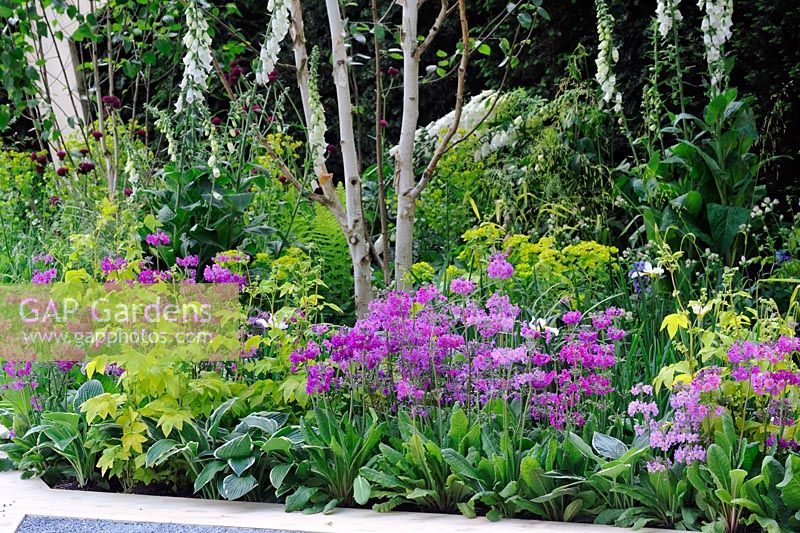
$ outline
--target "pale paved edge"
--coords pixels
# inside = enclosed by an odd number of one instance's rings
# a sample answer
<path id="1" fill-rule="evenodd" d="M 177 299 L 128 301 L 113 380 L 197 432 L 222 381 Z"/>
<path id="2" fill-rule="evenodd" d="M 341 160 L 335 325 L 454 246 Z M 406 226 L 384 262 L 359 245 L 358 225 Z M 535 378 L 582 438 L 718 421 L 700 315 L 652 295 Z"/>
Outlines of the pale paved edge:
<path id="1" fill-rule="evenodd" d="M 352 533 L 395 532 L 433 533 L 460 532 L 466 533 L 491 531 L 498 533 L 546 532 L 569 533 L 620 533 L 626 530 L 605 526 L 545 522 L 530 520 L 504 520 L 494 523 L 481 518 L 471 520 L 457 515 L 448 515 L 404 512 L 376 513 L 369 510 L 341 509 L 330 515 L 304 515 L 300 513 L 284 513 L 282 505 L 244 502 L 217 501 L 161 496 L 150 496 L 49 489 L 40 479 L 21 480 L 17 471 L 0 473 L 0 526 L 3 532 L 14 532 L 24 515 L 32 515 L 125 521 L 141 521 L 216 526 L 281 529 L 308 532 Z M 642 529 L 642 533 L 664 531 L 653 529 Z"/>

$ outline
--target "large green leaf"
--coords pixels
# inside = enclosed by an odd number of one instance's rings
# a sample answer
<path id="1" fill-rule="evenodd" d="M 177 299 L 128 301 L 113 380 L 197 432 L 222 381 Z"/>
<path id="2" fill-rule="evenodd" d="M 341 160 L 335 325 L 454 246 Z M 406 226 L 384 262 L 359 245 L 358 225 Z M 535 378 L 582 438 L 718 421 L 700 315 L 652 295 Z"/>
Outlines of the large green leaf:
<path id="1" fill-rule="evenodd" d="M 628 451 L 628 447 L 620 440 L 605 434 L 597 432 L 594 432 L 592 440 L 592 446 L 599 455 L 608 459 L 619 459 Z"/>
<path id="2" fill-rule="evenodd" d="M 266 452 L 275 451 L 279 451 L 286 452 L 292 447 L 292 442 L 287 438 L 281 437 L 276 438 L 271 438 L 264 443 L 261 447 L 262 450 Z"/>
<path id="3" fill-rule="evenodd" d="M 216 474 L 224 470 L 227 466 L 226 462 L 214 460 L 206 464 L 202 471 L 195 480 L 194 485 L 194 491 L 195 493 L 199 491 L 216 476 Z"/>
<path id="4" fill-rule="evenodd" d="M 219 426 L 223 417 L 233 405 L 236 402 L 237 398 L 231 398 L 215 409 L 208 420 L 207 433 L 213 438 L 215 438 L 217 434 Z"/>
<path id="5" fill-rule="evenodd" d="M 715 478 L 718 487 L 727 489 L 730 488 L 730 482 L 731 464 L 730 459 L 721 446 L 715 443 L 709 446 L 707 453 L 707 464 L 709 470 Z"/>
<path id="6" fill-rule="evenodd" d="M 285 507 L 285 512 L 295 512 L 304 509 L 311 498 L 313 496 L 317 493 L 318 489 L 315 487 L 311 487 L 301 486 L 292 494 L 286 498 Z"/>
<path id="7" fill-rule="evenodd" d="M 781 500 L 794 512 L 800 511 L 800 457 L 791 453 L 786 461 L 784 478 L 777 486 L 781 493 Z M 798 476 L 794 476 L 794 472 L 798 472 Z"/>
<path id="8" fill-rule="evenodd" d="M 218 448 L 214 453 L 214 455 L 217 459 L 226 460 L 234 458 L 242 458 L 250 455 L 253 448 L 253 444 L 249 434 L 245 434 L 234 438 Z"/>
<path id="9" fill-rule="evenodd" d="M 466 458 L 453 449 L 448 448 L 441 451 L 445 460 L 453 472 L 460 477 L 472 479 L 478 481 L 481 479 L 479 472 L 471 465 L 469 463 Z"/>
<path id="10" fill-rule="evenodd" d="M 240 477 L 232 474 L 223 479 L 221 494 L 225 499 L 234 500 L 241 498 L 258 485 L 256 479 L 251 475 Z"/>
<path id="11" fill-rule="evenodd" d="M 369 483 L 366 479 L 359 475 L 355 478 L 353 483 L 354 497 L 355 501 L 360 505 L 365 505 L 369 500 L 371 491 L 371 487 Z"/>
<path id="12" fill-rule="evenodd" d="M 80 412 L 80 406 L 87 400 L 105 393 L 103 387 L 100 381 L 92 379 L 81 385 L 76 393 L 73 403 L 73 408 L 76 412 Z"/>
<path id="13" fill-rule="evenodd" d="M 750 210 L 743 207 L 731 206 L 724 206 L 720 204 L 710 203 L 706 206 L 711 236 L 714 239 L 718 253 L 725 253 L 729 251 L 737 234 L 740 232 L 740 226 L 745 225 L 749 222 L 750 216 Z"/>
<path id="14" fill-rule="evenodd" d="M 469 421 L 463 410 L 459 408 L 454 410 L 450 419 L 450 427 L 448 433 L 448 438 L 451 446 L 455 447 L 458 446 L 467 433 L 469 428 Z"/>
<path id="15" fill-rule="evenodd" d="M 182 449 L 177 441 L 170 439 L 161 439 L 148 448 L 146 455 L 146 459 L 145 466 L 149 468 L 163 463 L 168 458 L 178 452 Z"/>
<path id="16" fill-rule="evenodd" d="M 251 456 L 239 458 L 232 458 L 227 460 L 228 464 L 235 474 L 237 476 L 241 476 L 243 472 L 252 466 L 255 462 L 255 457 Z"/>
<path id="17" fill-rule="evenodd" d="M 282 485 L 284 480 L 291 468 L 292 468 L 293 464 L 289 463 L 285 463 L 274 466 L 270 471 L 269 476 L 270 482 L 276 490 L 280 489 Z"/>

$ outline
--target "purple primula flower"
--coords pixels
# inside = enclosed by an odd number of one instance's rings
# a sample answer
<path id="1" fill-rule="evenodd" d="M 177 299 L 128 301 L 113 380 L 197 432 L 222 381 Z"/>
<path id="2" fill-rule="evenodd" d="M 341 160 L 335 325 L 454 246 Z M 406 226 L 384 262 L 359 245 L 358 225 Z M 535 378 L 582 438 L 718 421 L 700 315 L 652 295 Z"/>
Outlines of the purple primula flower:
<path id="1" fill-rule="evenodd" d="M 51 284 L 57 275 L 57 268 L 51 268 L 43 271 L 33 270 L 33 275 L 30 281 L 34 284 L 44 285 Z"/>
<path id="2" fill-rule="evenodd" d="M 180 257 L 176 258 L 176 264 L 181 267 L 186 268 L 193 268 L 198 266 L 199 262 L 199 257 L 196 255 L 190 255 L 182 258 Z"/>
<path id="3" fill-rule="evenodd" d="M 450 285 L 450 289 L 453 293 L 462 295 L 466 295 L 474 291 L 476 287 L 475 283 L 467 279 L 463 278 L 456 278 L 451 281 Z"/>
<path id="4" fill-rule="evenodd" d="M 514 268 L 506 259 L 505 254 L 499 253 L 492 256 L 487 268 L 489 278 L 505 280 L 511 278 L 514 272 Z"/>
<path id="5" fill-rule="evenodd" d="M 101 268 L 105 277 L 108 277 L 111 272 L 118 271 L 123 269 L 128 266 L 128 262 L 124 258 L 118 257 L 113 259 L 107 255 L 101 262 Z"/>
<path id="6" fill-rule="evenodd" d="M 206 282 L 213 283 L 234 283 L 239 284 L 240 288 L 245 286 L 247 282 L 245 277 L 217 264 L 212 265 L 207 265 L 204 270 L 203 277 Z"/>
<path id="7" fill-rule="evenodd" d="M 582 315 L 581 311 L 570 311 L 563 314 L 561 318 L 564 323 L 568 325 L 577 325 L 581 321 Z"/>
<path id="8" fill-rule="evenodd" d="M 159 230 L 154 233 L 146 235 L 145 241 L 150 245 L 156 247 L 170 245 L 171 241 L 170 237 L 164 232 Z"/>

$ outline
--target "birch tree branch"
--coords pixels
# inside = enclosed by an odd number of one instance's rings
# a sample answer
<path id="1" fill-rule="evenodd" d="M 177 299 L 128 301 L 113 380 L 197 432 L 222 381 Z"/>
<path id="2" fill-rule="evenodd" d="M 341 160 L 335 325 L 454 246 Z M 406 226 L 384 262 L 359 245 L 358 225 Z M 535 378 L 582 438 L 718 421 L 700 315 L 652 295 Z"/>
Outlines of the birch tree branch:
<path id="1" fill-rule="evenodd" d="M 429 47 L 439 32 L 448 14 L 449 0 L 441 0 L 440 10 L 432 26 L 428 32 L 422 43 L 418 45 L 414 52 L 414 58 L 418 61 L 420 61 L 422 56 Z"/>
<path id="2" fill-rule="evenodd" d="M 435 151 L 431 160 L 425 169 L 418 183 L 409 193 L 412 199 L 416 199 L 428 184 L 439 162 L 446 151 L 449 143 L 457 132 L 460 124 L 463 109 L 466 74 L 470 51 L 469 30 L 466 12 L 466 0 L 458 0 L 459 16 L 461 28 L 462 54 L 458 69 L 456 100 L 454 112 L 454 120 L 442 141 Z"/>

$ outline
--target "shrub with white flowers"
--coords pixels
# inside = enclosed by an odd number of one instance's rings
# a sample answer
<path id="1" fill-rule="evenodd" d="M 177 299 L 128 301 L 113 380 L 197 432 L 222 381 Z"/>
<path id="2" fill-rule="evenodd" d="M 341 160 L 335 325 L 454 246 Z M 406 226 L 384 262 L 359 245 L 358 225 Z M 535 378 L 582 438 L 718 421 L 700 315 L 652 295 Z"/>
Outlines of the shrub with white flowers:
<path id="1" fill-rule="evenodd" d="M 619 53 L 613 42 L 614 17 L 610 13 L 605 0 L 596 0 L 597 26 L 599 41 L 596 63 L 597 68 L 596 79 L 602 88 L 602 103 L 608 106 L 612 105 L 615 112 L 622 112 L 622 96 L 616 86 L 616 77 L 613 70 L 619 59 Z"/>
<path id="2" fill-rule="evenodd" d="M 724 58 L 723 47 L 732 35 L 732 26 L 733 0 L 699 0 L 698 5 L 705 13 L 701 26 L 706 52 L 706 58 L 709 69 L 710 79 L 710 84 L 713 90 L 719 90 L 725 76 Z"/>
<path id="3" fill-rule="evenodd" d="M 287 0 L 269 0 L 267 8 L 272 15 L 265 39 L 262 45 L 259 56 L 259 64 L 256 70 L 256 83 L 262 85 L 268 84 L 269 76 L 275 69 L 280 51 L 280 44 L 284 39 L 288 32 L 290 24 L 289 15 L 289 4 Z"/>
<path id="4" fill-rule="evenodd" d="M 204 92 L 207 88 L 207 79 L 212 66 L 211 41 L 208 25 L 196 0 L 190 0 L 187 5 L 186 14 L 187 32 L 182 40 L 186 48 L 186 54 L 183 59 L 184 67 L 184 74 L 180 86 L 181 90 L 175 107 L 176 113 L 180 113 L 186 106 L 201 105 L 204 101 Z"/>

